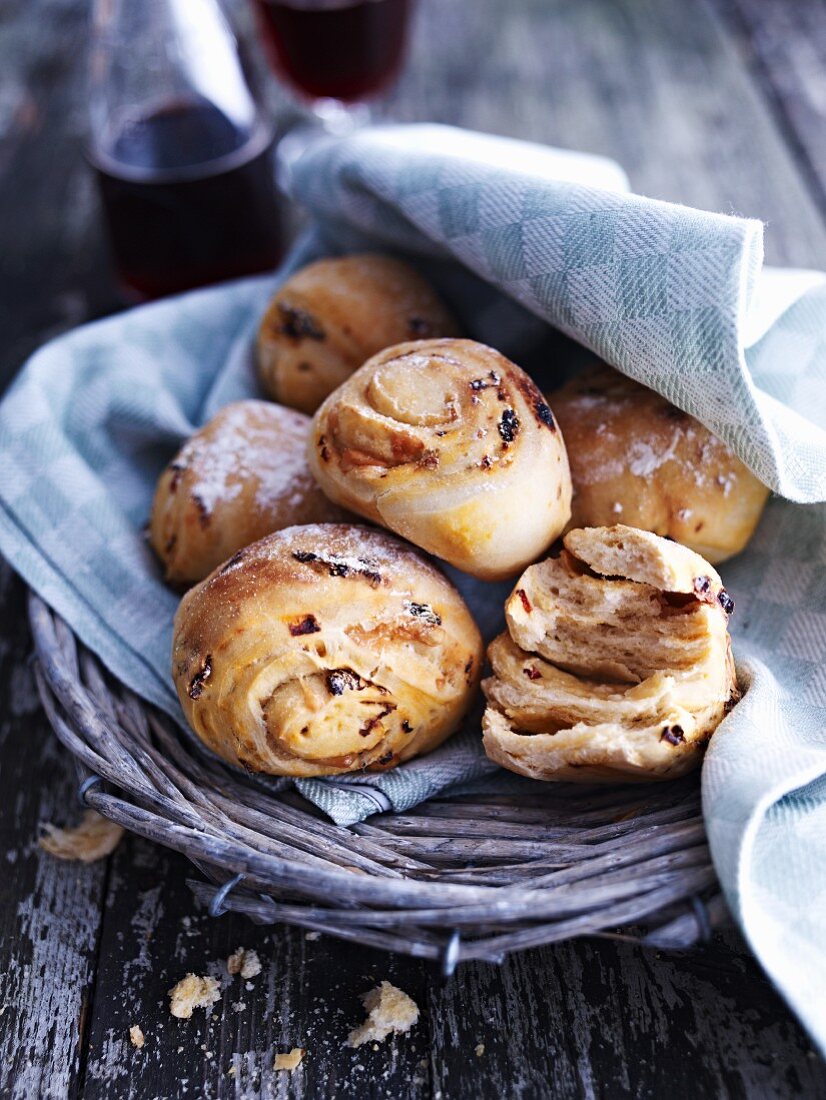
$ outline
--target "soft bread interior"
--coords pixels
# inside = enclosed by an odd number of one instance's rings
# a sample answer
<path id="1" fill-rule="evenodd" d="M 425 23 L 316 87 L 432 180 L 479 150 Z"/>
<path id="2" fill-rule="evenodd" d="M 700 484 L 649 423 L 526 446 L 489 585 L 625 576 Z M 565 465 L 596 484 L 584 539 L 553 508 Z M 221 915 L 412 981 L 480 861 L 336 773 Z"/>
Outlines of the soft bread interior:
<path id="1" fill-rule="evenodd" d="M 659 537 L 621 526 L 569 532 L 560 555 L 526 569 L 506 605 L 507 632 L 495 639 L 488 650 L 493 674 L 482 684 L 488 703 L 482 724 L 487 755 L 506 768 L 537 778 L 559 780 L 653 779 L 680 775 L 698 763 L 699 751 L 737 697 L 722 585 L 715 571 L 696 554 Z"/>
<path id="2" fill-rule="evenodd" d="M 631 727 L 673 724 L 681 725 L 685 738 L 691 739 L 695 730 L 704 724 L 706 712 L 695 709 L 700 692 L 713 702 L 725 691 L 728 674 L 725 636 L 710 639 L 703 657 L 690 671 L 657 671 L 640 683 L 631 685 L 572 675 L 538 656 L 524 653 L 504 632 L 490 645 L 489 653 L 494 676 L 484 682 L 488 699 L 520 729 L 531 732 L 555 732 L 578 724 L 593 725 L 616 723 Z"/>
<path id="3" fill-rule="evenodd" d="M 489 706 L 483 717 L 484 744 L 488 757 L 503 767 L 535 779 L 594 783 L 645 781 L 677 777 L 693 769 L 697 763 L 696 747 L 691 743 L 672 745 L 659 740 L 660 726 L 628 729 L 611 724 L 592 726 L 582 724 L 560 733 L 526 735 L 513 727 L 506 717 Z"/>
<path id="4" fill-rule="evenodd" d="M 719 609 L 686 594 L 665 592 L 651 585 L 619 577 L 603 578 L 580 572 L 567 553 L 528 568 L 505 605 L 506 619 L 511 638 L 524 650 L 536 652 L 557 665 L 579 675 L 636 683 L 663 668 L 685 669 L 693 667 L 704 655 L 712 622 L 719 619 Z"/>
<path id="5" fill-rule="evenodd" d="M 595 572 L 606 577 L 618 576 L 654 587 L 666 592 L 695 594 L 699 581 L 709 580 L 712 586 L 718 589 L 723 586 L 719 576 L 705 559 L 687 547 L 646 531 L 619 524 L 611 527 L 581 528 L 569 531 L 563 539 L 564 546 L 572 555 Z"/>

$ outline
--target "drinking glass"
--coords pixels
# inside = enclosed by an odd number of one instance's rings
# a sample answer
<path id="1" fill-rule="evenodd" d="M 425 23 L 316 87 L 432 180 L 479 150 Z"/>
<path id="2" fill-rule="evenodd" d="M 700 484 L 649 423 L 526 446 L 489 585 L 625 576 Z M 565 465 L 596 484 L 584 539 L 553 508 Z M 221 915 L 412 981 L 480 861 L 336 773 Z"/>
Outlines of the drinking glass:
<path id="1" fill-rule="evenodd" d="M 413 0 L 253 0 L 261 37 L 271 67 L 311 109 L 317 131 L 319 124 L 327 133 L 343 134 L 370 120 L 370 102 L 388 89 L 400 72 L 405 54 Z M 289 165 L 312 138 L 313 126 L 302 125 L 285 135 L 277 149 L 280 180 L 289 173 Z"/>

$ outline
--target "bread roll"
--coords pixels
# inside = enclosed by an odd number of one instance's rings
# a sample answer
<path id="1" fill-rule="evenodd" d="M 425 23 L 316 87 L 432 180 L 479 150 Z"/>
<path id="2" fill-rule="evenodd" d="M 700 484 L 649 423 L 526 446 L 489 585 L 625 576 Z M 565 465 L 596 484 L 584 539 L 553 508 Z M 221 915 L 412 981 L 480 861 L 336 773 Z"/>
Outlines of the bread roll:
<path id="1" fill-rule="evenodd" d="M 744 549 L 754 530 L 770 493 L 725 444 L 692 417 L 667 402 L 663 397 L 613 370 L 603 366 L 587 372 L 548 396 L 566 441 L 574 490 L 571 526 L 578 527 L 601 526 L 619 522 L 664 535 L 693 548 L 711 562 L 720 562 Z"/>
<path id="2" fill-rule="evenodd" d="M 205 743 L 228 762 L 277 775 L 316 776 L 388 768 L 434 748 L 457 729 L 474 695 L 484 655 L 480 634 L 465 604 L 443 574 L 411 548 L 381 531 L 348 525 L 312 525 L 282 530 L 242 550 L 184 597 L 175 619 L 172 674 L 188 722 Z"/>
<path id="3" fill-rule="evenodd" d="M 364 254 L 321 260 L 306 267 L 287 280 L 271 303 L 260 326 L 257 353 L 260 378 L 266 392 L 277 401 L 312 414 L 325 397 L 374 354 L 384 348 L 406 340 L 459 334 L 456 323 L 429 284 L 410 265 L 380 254 Z"/>
<path id="4" fill-rule="evenodd" d="M 149 530 L 151 544 L 164 564 L 166 580 L 175 584 L 195 583 L 242 547 L 279 528 L 301 523 L 333 521 L 344 518 L 343 512 L 328 501 L 312 477 L 305 455 L 311 421 L 306 416 L 267 402 L 250 400 L 228 405 L 186 443 L 160 477 L 154 499 Z"/>
<path id="5" fill-rule="evenodd" d="M 488 648 L 493 675 L 482 683 L 488 704 L 482 721 L 487 755 L 505 768 L 539 779 L 586 782 L 664 779 L 679 776 L 698 764 L 704 744 L 738 697 L 727 624 L 734 605 L 712 567 L 692 551 L 647 532 L 620 526 L 570 531 L 560 555 L 528 568 L 506 604 L 507 629 Z"/>
<path id="6" fill-rule="evenodd" d="M 405 343 L 378 353 L 327 399 L 316 414 L 309 458 L 314 474 L 330 499 L 392 530 L 470 574 L 485 579 L 499 579 L 513 574 L 543 553 L 563 529 L 569 519 L 571 486 L 564 443 L 548 404 L 527 375 L 495 350 L 470 340 L 446 339 Z"/>

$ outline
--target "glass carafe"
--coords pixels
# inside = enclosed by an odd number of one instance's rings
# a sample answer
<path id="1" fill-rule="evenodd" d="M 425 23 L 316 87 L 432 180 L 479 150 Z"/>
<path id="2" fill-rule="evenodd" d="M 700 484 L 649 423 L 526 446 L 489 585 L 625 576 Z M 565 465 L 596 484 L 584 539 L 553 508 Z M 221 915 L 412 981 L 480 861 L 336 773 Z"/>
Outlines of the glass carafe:
<path id="1" fill-rule="evenodd" d="M 281 255 L 281 237 L 272 161 L 273 127 L 255 87 L 254 78 L 218 0 L 94 0 L 89 78 L 90 124 L 88 154 L 97 175 L 114 259 L 123 288 L 131 298 L 146 299 L 273 268 Z"/>

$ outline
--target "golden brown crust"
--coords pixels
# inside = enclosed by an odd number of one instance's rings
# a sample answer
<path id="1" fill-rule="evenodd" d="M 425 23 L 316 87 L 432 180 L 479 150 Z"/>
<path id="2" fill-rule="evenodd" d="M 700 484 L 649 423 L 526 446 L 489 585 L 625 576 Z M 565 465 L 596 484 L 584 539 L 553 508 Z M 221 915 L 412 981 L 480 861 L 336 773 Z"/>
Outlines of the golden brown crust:
<path id="1" fill-rule="evenodd" d="M 565 447 L 551 411 L 529 376 L 495 350 L 470 340 L 446 339 L 412 342 L 385 349 L 370 360 L 322 404 L 315 417 L 309 459 L 314 474 L 329 497 L 350 510 L 383 525 L 474 576 L 494 580 L 512 575 L 543 553 L 563 529 L 569 517 L 571 489 Z"/>
<path id="2" fill-rule="evenodd" d="M 195 583 L 238 550 L 277 529 L 302 523 L 337 521 L 344 518 L 343 512 L 327 500 L 312 476 L 306 460 L 306 446 L 311 421 L 306 416 L 268 402 L 248 400 L 227 406 L 185 444 L 158 480 L 148 532 L 152 546 L 165 565 L 166 580 L 174 584 Z"/>
<path id="3" fill-rule="evenodd" d="M 199 737 L 222 758 L 257 771 L 296 776 L 327 775 L 388 768 L 436 747 L 458 727 L 476 688 L 483 658 L 482 640 L 467 607 L 443 574 L 411 548 L 381 531 L 348 525 L 312 525 L 282 530 L 246 548 L 185 596 L 176 615 L 173 648 L 173 677 L 186 717 Z"/>
<path id="4" fill-rule="evenodd" d="M 597 527 L 619 522 L 671 538 L 695 550 L 713 564 L 722 561 L 744 549 L 760 517 L 769 492 L 725 444 L 694 419 L 651 390 L 605 366 L 589 370 L 549 396 L 567 445 L 573 484 L 572 527 Z"/>
<path id="5" fill-rule="evenodd" d="M 360 254 L 320 260 L 304 268 L 287 280 L 271 302 L 260 326 L 257 351 L 259 375 L 266 392 L 276 400 L 312 415 L 322 400 L 379 350 L 406 340 L 458 334 L 458 326 L 433 289 L 412 267 L 398 260 L 380 254 Z"/>
<path id="6" fill-rule="evenodd" d="M 488 648 L 493 675 L 482 683 L 488 702 L 483 721 L 486 754 L 504 767 L 538 779 L 585 781 L 672 779 L 697 765 L 704 745 L 738 695 L 727 627 L 733 604 L 709 565 L 697 558 L 699 584 L 686 585 L 682 572 L 694 553 L 656 536 L 624 527 L 571 532 L 560 555 L 526 569 L 506 605 L 507 630 Z M 571 551 L 581 546 L 610 575 L 597 575 Z M 643 572 L 648 581 L 628 577 Z M 647 556 L 641 568 L 639 553 Z"/>

